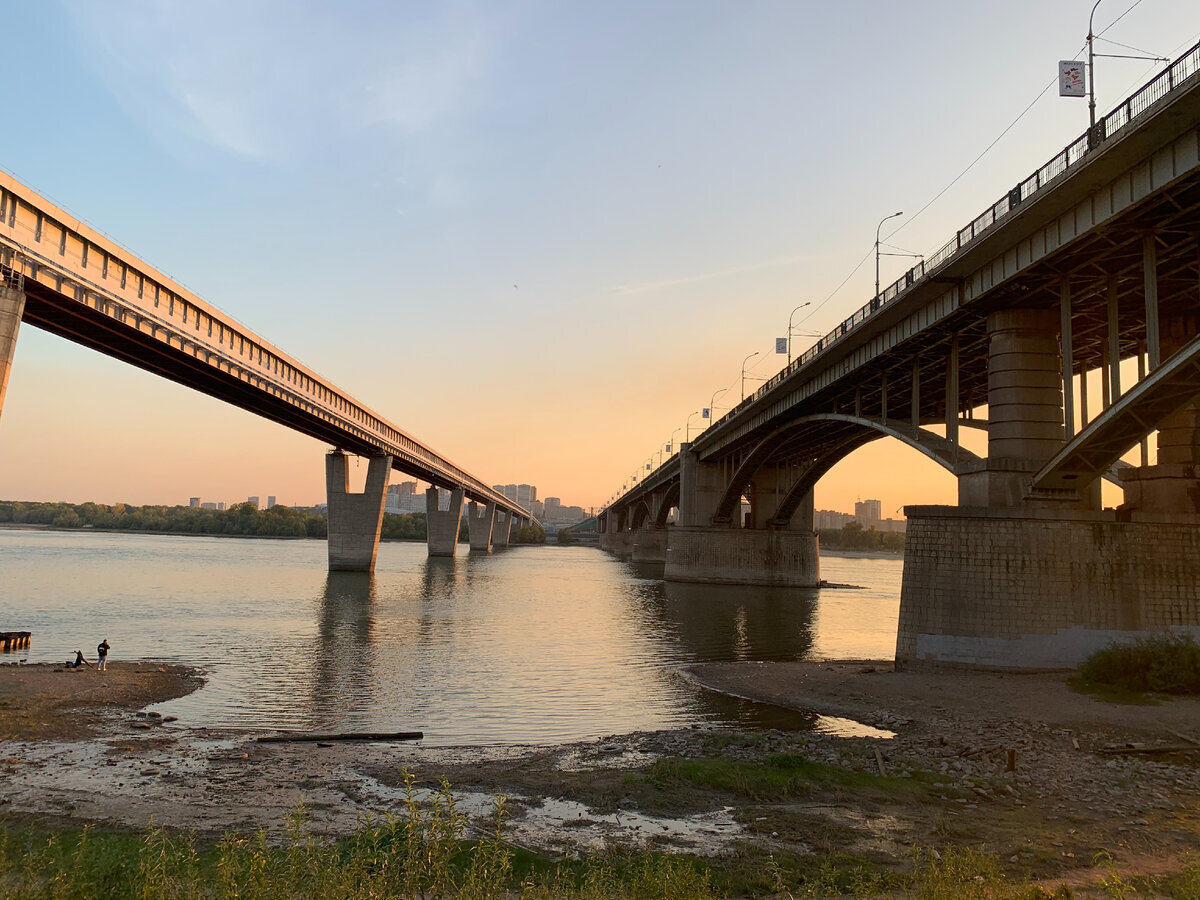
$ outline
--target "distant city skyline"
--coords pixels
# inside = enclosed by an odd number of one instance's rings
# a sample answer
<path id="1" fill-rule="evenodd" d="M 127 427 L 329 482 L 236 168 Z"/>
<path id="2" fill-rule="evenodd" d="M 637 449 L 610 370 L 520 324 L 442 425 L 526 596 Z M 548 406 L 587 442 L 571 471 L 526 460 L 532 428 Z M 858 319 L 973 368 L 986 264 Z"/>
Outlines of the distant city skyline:
<path id="1" fill-rule="evenodd" d="M 178 279 L 486 482 L 514 471 L 586 507 L 600 506 L 651 458 L 721 415 L 740 396 L 743 358 L 750 391 L 786 362 L 774 349 L 796 307 L 795 354 L 872 295 L 874 223 L 893 210 L 907 211 L 882 236 L 903 253 L 933 249 L 1086 128 L 1086 101 L 1056 96 L 1057 61 L 1080 58 L 1091 3 L 966 4 L 688 3 L 386 5 L 297 1 L 284 14 L 264 0 L 187 5 L 55 0 L 8 9 L 6 59 L 14 71 L 40 73 L 22 85 L 22 128 L 9 130 L 0 167 Z M 247 497 L 268 484 L 291 504 L 323 503 L 325 444 L 27 326 L 20 333 L 0 427 L 0 496 L 22 499 L 170 504 L 185 496 Z M 916 452 L 884 438 L 853 453 L 816 485 L 817 506 L 845 508 L 866 490 L 889 512 L 909 503 L 955 503 L 956 479 Z M 1098 7 L 1096 29 L 1107 38 L 1171 57 L 1200 36 L 1200 5 L 1180 0 Z M 1104 112 L 1157 69 L 1143 60 L 1099 60 L 1096 101 Z M 903 273 L 908 260 L 884 258 L 884 284 Z M 63 137 L 64 111 L 83 140 Z"/>

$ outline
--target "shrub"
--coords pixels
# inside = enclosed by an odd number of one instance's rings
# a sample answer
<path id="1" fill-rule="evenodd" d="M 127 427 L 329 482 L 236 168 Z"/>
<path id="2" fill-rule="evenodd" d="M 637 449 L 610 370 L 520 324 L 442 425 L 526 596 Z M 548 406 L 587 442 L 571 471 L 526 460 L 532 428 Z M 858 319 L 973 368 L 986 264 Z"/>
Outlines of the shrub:
<path id="1" fill-rule="evenodd" d="M 1175 636 L 1165 634 L 1137 640 L 1131 644 L 1114 644 L 1091 655 L 1080 667 L 1080 674 L 1086 681 L 1132 691 L 1200 695 L 1200 648 L 1190 634 Z"/>

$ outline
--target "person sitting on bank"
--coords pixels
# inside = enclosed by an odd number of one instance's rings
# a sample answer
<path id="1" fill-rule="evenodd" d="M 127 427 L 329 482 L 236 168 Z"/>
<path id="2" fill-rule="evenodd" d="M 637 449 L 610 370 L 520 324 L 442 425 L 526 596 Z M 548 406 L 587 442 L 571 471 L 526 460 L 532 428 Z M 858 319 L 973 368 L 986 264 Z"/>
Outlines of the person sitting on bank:
<path id="1" fill-rule="evenodd" d="M 110 646 L 106 638 L 97 646 L 98 660 L 97 667 L 98 671 L 106 671 L 107 663 L 107 656 Z"/>
<path id="2" fill-rule="evenodd" d="M 71 668 L 78 668 L 84 665 L 91 667 L 91 664 L 86 661 L 83 656 L 82 651 L 77 650 L 75 659 L 73 662 L 69 662 L 68 665 Z"/>

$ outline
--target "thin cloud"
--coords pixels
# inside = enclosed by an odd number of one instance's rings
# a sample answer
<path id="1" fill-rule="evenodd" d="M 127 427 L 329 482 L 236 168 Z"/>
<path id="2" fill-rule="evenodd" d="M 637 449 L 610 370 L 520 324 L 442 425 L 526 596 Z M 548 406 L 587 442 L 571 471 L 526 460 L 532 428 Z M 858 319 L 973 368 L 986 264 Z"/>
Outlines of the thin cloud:
<path id="1" fill-rule="evenodd" d="M 168 147 L 184 136 L 246 159 L 277 161 L 304 156 L 335 143 L 344 144 L 358 132 L 381 125 L 409 135 L 430 128 L 464 107 L 473 85 L 486 73 L 487 18 L 470 6 L 443 6 L 423 20 L 413 13 L 378 17 L 372 32 L 365 40 L 351 10 L 318 4 L 277 0 L 212 0 L 203 4 L 180 4 L 151 0 L 113 0 L 102 5 L 85 0 L 63 0 L 79 46 L 115 98 L 135 120 Z"/>
<path id="2" fill-rule="evenodd" d="M 768 269 L 794 265 L 804 260 L 806 256 L 791 256 L 793 257 L 778 258 L 677 278 L 620 285 L 612 289 L 611 293 L 620 296 L 627 296 L 672 289 L 683 286 L 745 274 Z"/>

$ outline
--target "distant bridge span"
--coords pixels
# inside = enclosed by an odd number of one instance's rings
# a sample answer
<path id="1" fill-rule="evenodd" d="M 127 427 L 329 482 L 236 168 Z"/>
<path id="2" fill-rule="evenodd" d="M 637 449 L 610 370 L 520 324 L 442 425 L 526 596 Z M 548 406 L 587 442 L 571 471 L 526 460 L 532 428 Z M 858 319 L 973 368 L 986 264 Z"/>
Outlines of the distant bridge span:
<path id="1" fill-rule="evenodd" d="M 345 493 L 345 459 L 330 458 L 326 475 L 330 489 L 331 567 L 364 568 L 352 559 L 334 559 L 339 547 L 350 557 L 361 556 L 361 540 L 342 540 L 335 523 L 344 498 L 349 504 L 350 533 L 361 537 L 361 517 L 381 519 L 388 467 L 452 492 L 451 523 L 441 521 L 436 503 L 429 507 L 430 551 L 436 555 L 452 554 L 455 548 L 433 534 L 452 528 L 456 538 L 462 497 L 485 506 L 484 515 L 475 510 L 470 522 L 478 534 L 486 518 L 487 542 L 471 541 L 490 548 L 496 518 L 509 525 L 532 518 L 529 512 L 395 425 L 249 329 L 6 174 L 0 172 L 0 408 L 11 367 L 19 324 L 23 321 L 269 419 L 347 452 L 374 459 L 366 499 Z M 508 529 L 495 540 L 506 546 Z M 373 544 L 366 568 L 374 566 Z"/>

